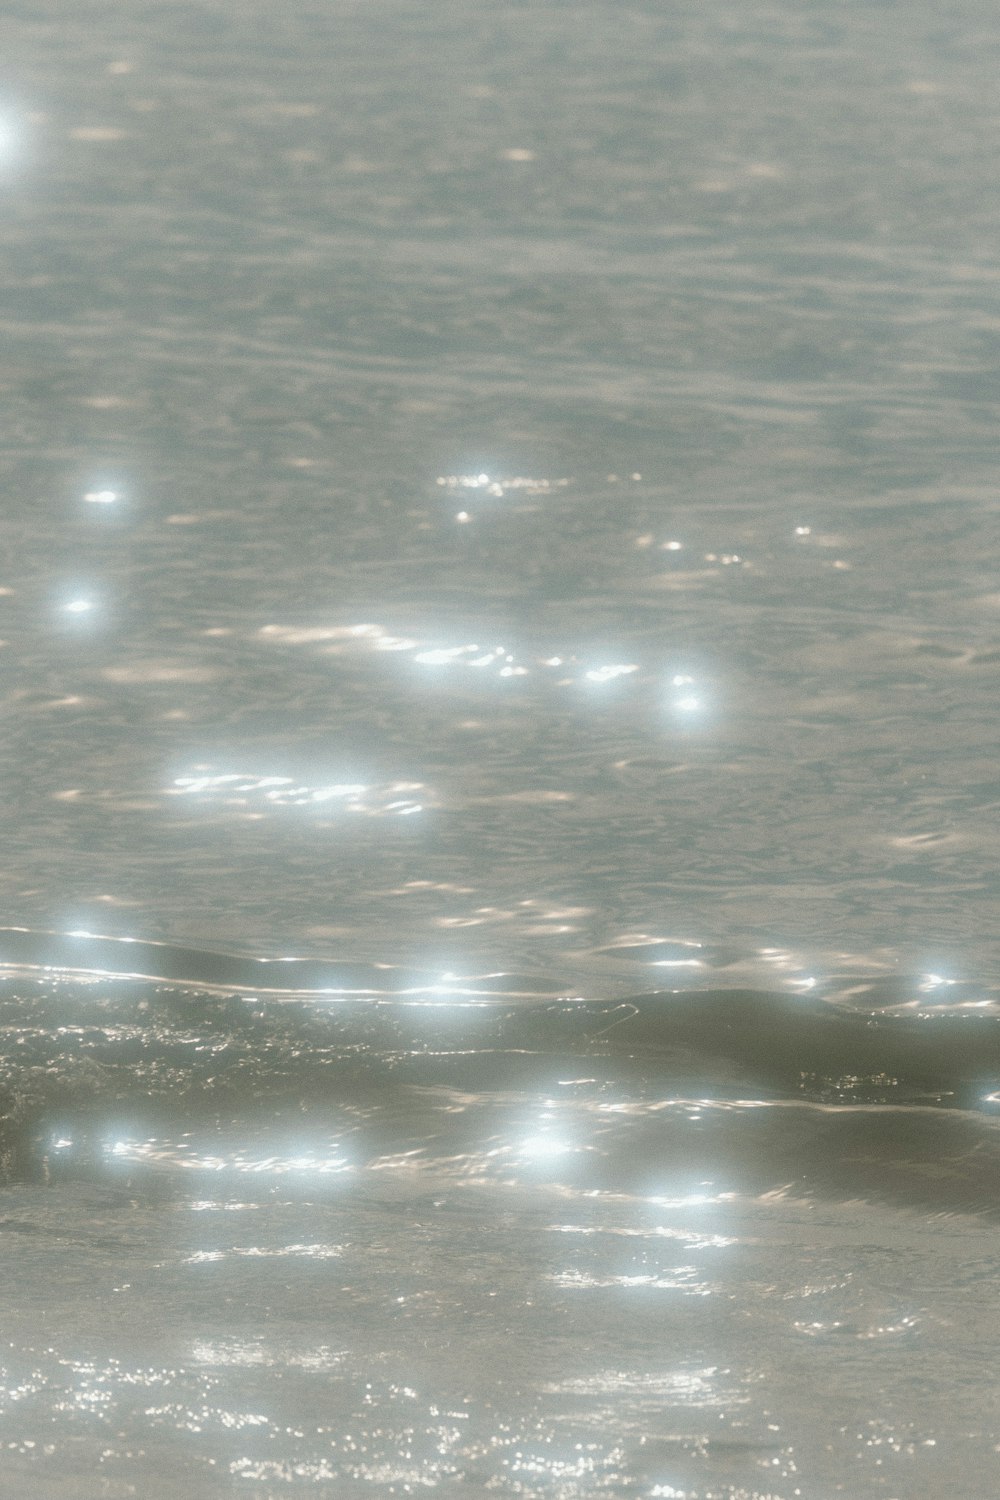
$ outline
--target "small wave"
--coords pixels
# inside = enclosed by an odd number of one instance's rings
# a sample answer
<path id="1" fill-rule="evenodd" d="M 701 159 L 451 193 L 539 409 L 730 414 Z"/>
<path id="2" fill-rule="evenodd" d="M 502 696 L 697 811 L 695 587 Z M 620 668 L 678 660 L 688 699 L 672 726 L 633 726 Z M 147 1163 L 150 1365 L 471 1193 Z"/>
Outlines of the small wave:
<path id="1" fill-rule="evenodd" d="M 993 1211 L 1000 1186 L 1000 1016 L 975 1005 L 866 1009 L 801 995 L 747 989 L 671 991 L 608 999 L 552 994 L 542 982 L 509 974 L 437 975 L 389 966 L 255 958 L 94 935 L 5 930 L 0 945 L 0 1001 L 6 1042 L 0 1064 L 0 1162 L 7 1180 L 86 1174 L 174 1177 L 195 1171 L 274 1174 L 330 1184 L 356 1171 L 425 1171 L 433 1179 L 493 1182 L 551 1180 L 582 1191 L 608 1190 L 701 1162 L 702 1175 L 754 1195 L 823 1190 L 840 1198 L 882 1194 L 946 1211 Z"/>

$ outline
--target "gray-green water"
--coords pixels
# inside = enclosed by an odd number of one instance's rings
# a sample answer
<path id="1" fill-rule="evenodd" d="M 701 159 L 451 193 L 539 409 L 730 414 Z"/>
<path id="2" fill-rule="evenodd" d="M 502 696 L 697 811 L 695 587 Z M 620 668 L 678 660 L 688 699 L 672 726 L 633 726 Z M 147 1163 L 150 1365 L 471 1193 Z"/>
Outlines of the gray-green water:
<path id="1" fill-rule="evenodd" d="M 996 1167 L 993 1032 L 998 995 L 997 681 L 1000 670 L 997 469 L 1000 28 L 984 3 L 473 4 L 473 0 L 40 4 L 7 7 L 0 78 L 0 649 L 4 852 L 0 933 L 4 1161 L 0 1237 L 10 1276 L 0 1335 L 0 1486 L 27 1497 L 465 1495 L 803 1500 L 991 1500 L 1000 1488 L 1000 1428 L 994 1412 Z M 613 1004 L 660 990 L 669 1042 L 580 1047 L 530 1031 L 556 996 Z M 943 1037 L 941 1070 L 864 1046 L 760 1041 L 797 996 L 879 1036 L 895 1023 Z M 327 990 L 411 1009 L 394 1037 L 341 1036 L 325 1083 Z M 679 1035 L 682 991 L 740 995 L 733 1019 Z M 482 1012 L 534 1016 L 498 1048 Z"/>

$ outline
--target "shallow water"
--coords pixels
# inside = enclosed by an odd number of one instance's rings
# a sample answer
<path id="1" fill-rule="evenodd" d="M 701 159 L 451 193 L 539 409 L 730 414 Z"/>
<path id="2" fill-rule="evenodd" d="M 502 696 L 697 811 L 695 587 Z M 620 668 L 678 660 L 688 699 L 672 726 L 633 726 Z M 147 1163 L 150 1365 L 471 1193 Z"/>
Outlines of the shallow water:
<path id="1" fill-rule="evenodd" d="M 431 1488 L 492 1496 L 990 1500 L 1000 1487 L 1000 1431 L 993 1398 L 998 1075 L 996 446 L 997 34 L 982 0 L 940 5 L 508 4 L 133 3 L 124 14 L 84 1 L 8 7 L 0 112 L 3 392 L 0 630 L 5 856 L 0 874 L 0 1222 L 10 1283 L 0 1346 L 0 1471 L 19 1496 L 403 1495 Z"/>
<path id="2" fill-rule="evenodd" d="M 830 1002 L 774 991 L 675 991 L 622 999 L 556 998 L 503 983 L 507 975 L 441 975 L 381 966 L 265 962 L 146 943 L 7 931 L 0 998 L 3 1027 L 0 1228 L 9 1258 L 2 1408 L 7 1480 L 27 1495 L 73 1494 L 96 1473 L 107 1496 L 249 1493 L 404 1494 L 441 1486 L 472 1494 L 701 1496 L 982 1493 L 1000 1444 L 993 1397 L 995 1239 L 1000 1167 L 1000 1016 L 980 1004 Z"/>

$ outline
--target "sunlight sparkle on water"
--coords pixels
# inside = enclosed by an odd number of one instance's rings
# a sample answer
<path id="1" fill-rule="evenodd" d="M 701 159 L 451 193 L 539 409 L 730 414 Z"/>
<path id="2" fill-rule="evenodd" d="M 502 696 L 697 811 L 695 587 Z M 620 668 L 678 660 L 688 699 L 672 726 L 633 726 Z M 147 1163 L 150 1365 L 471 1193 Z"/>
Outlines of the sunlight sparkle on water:
<path id="1" fill-rule="evenodd" d="M 282 1176 L 290 1173 L 326 1178 L 353 1173 L 355 1165 L 341 1153 L 337 1144 L 333 1143 L 320 1153 L 281 1146 L 267 1154 L 261 1153 L 250 1154 L 239 1146 L 231 1147 L 222 1141 L 215 1150 L 211 1146 L 200 1148 L 190 1141 L 152 1138 L 142 1140 L 121 1138 L 107 1142 L 104 1148 L 105 1155 L 118 1161 L 175 1170 L 211 1172 L 227 1172 L 244 1175 Z"/>
<path id="2" fill-rule="evenodd" d="M 695 687 L 696 679 L 690 673 L 678 672 L 672 675 L 669 682 L 670 688 L 682 690 L 678 696 L 671 698 L 669 706 L 674 713 L 688 716 L 702 712 L 705 706 L 704 699 L 695 691 L 683 691 Z"/>
<path id="3" fill-rule="evenodd" d="M 612 664 L 585 672 L 587 680 L 600 683 L 606 682 L 621 676 L 637 672 L 639 667 L 635 664 Z"/>
<path id="4" fill-rule="evenodd" d="M 248 809 L 257 805 L 272 809 L 321 805 L 358 815 L 377 816 L 385 815 L 408 816 L 424 811 L 427 803 L 427 790 L 422 783 L 400 781 L 374 787 L 364 783 L 340 782 L 317 786 L 299 781 L 292 777 L 238 773 L 213 774 L 194 768 L 199 773 L 176 777 L 171 786 L 164 789 L 167 795 L 194 798 L 202 802 L 217 802 L 228 808 Z M 425 793 L 422 801 L 415 798 L 412 793 Z"/>
<path id="5" fill-rule="evenodd" d="M 627 675 L 641 683 L 639 664 L 615 662 L 592 666 L 575 653 L 562 651 L 548 655 L 523 655 L 503 644 L 482 644 L 481 640 L 450 645 L 396 635 L 379 624 L 366 624 L 297 627 L 273 624 L 262 627 L 258 635 L 279 645 L 314 646 L 324 654 L 337 655 L 355 651 L 406 653 L 410 660 L 422 667 L 474 669 L 483 675 L 506 679 L 527 677 L 545 669 L 566 672 L 555 679 L 555 686 L 563 688 L 582 682 L 604 683 Z M 677 674 L 671 682 L 674 687 L 694 683 L 694 678 Z"/>
<path id="6" fill-rule="evenodd" d="M 548 1157 L 562 1154 L 569 1149 L 565 1142 L 553 1137 L 540 1135 L 528 1139 L 521 1144 L 521 1152 L 534 1158 Z"/>
<path id="7" fill-rule="evenodd" d="M 478 491 L 494 498 L 503 498 L 508 491 L 518 491 L 530 494 L 545 494 L 567 486 L 570 482 L 568 478 L 551 479 L 526 476 L 516 476 L 509 478 L 496 478 L 485 472 L 474 474 L 465 474 L 437 476 L 436 485 L 451 492 L 466 490 Z"/>
<path id="8" fill-rule="evenodd" d="M 27 133 L 19 120 L 9 113 L 0 114 L 0 171 L 5 172 L 21 163 L 24 156 Z M 27 120 L 32 120 L 33 116 L 29 115 Z"/>
<path id="9" fill-rule="evenodd" d="M 926 992 L 940 987 L 957 985 L 959 981 L 954 979 L 948 978 L 936 973 L 926 973 L 919 987 L 921 990 Z"/>

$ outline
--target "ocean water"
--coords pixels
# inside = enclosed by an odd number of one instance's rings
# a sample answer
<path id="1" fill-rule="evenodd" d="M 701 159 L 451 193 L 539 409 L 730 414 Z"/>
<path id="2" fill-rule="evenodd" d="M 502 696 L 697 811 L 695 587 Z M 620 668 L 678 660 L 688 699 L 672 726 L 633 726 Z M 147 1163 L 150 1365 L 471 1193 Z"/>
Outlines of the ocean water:
<path id="1" fill-rule="evenodd" d="M 1000 1490 L 995 1378 L 1000 1079 L 997 411 L 1000 32 L 983 0 L 904 4 L 410 0 L 75 4 L 8 5 L 0 82 L 0 467 L 0 722 L 5 848 L 0 867 L 0 1492 L 36 1500 L 448 1495 L 564 1500 L 991 1500 Z"/>

